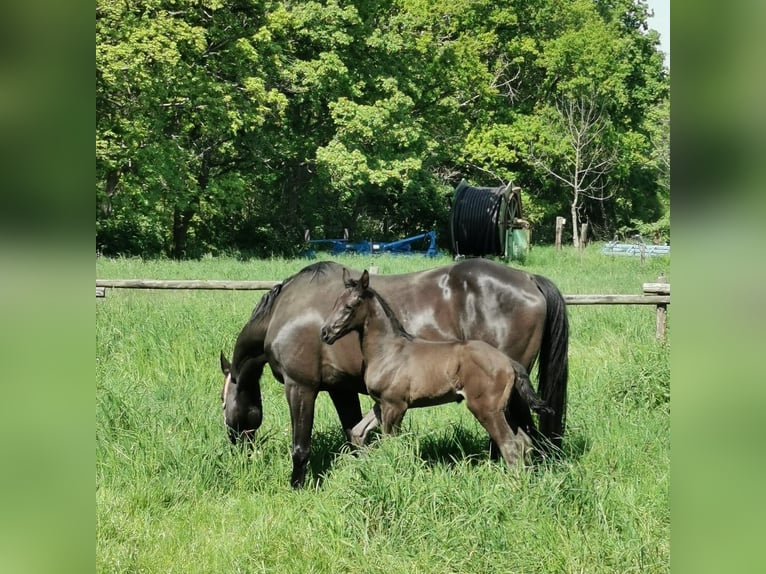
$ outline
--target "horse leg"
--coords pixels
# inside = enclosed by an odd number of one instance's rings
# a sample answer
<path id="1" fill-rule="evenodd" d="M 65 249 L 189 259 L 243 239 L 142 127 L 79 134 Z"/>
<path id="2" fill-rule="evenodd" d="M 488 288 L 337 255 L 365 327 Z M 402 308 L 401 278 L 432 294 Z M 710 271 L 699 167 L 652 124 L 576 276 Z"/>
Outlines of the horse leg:
<path id="1" fill-rule="evenodd" d="M 350 432 L 350 442 L 355 446 L 359 448 L 363 446 L 367 435 L 371 430 L 380 424 L 381 420 L 380 408 L 377 402 L 373 407 L 365 416 Z"/>
<path id="2" fill-rule="evenodd" d="M 532 417 L 530 408 L 521 396 L 514 385 L 508 403 L 505 409 L 505 418 L 508 424 L 514 433 L 521 429 L 525 430 L 525 436 L 531 436 L 537 438 L 539 434 Z M 493 460 L 498 460 L 500 453 L 498 446 L 492 438 L 490 438 L 489 445 L 490 458 Z"/>
<path id="3" fill-rule="evenodd" d="M 383 399 L 380 403 L 380 418 L 384 434 L 398 434 L 403 418 L 407 410 L 407 404 L 403 401 L 392 401 Z"/>
<path id="4" fill-rule="evenodd" d="M 303 485 L 311 450 L 311 434 L 313 426 L 314 412 L 317 390 L 313 388 L 285 379 L 285 392 L 290 411 L 292 430 L 292 458 L 293 468 L 291 478 L 291 486 L 296 489 Z"/>
<path id="5" fill-rule="evenodd" d="M 528 455 L 535 447 L 533 439 L 523 430 L 520 427 L 515 434 L 514 440 L 516 448 L 522 460 L 526 460 Z"/>
<path id="6" fill-rule="evenodd" d="M 346 391 L 332 390 L 328 391 L 335 407 L 347 440 L 353 442 L 353 430 L 357 424 L 361 424 L 362 414 L 358 393 Z"/>
<path id="7" fill-rule="evenodd" d="M 515 466 L 520 454 L 523 460 L 524 450 L 519 445 L 519 438 L 512 430 L 507 422 L 503 411 L 484 412 L 477 408 L 472 408 L 468 405 L 469 409 L 488 433 L 496 445 L 506 463 L 510 467 Z M 528 436 L 521 429 L 519 433 Z"/>
<path id="8" fill-rule="evenodd" d="M 515 385 L 512 392 L 505 410 L 505 418 L 511 428 L 514 432 L 520 431 L 524 432 L 524 436 L 531 440 L 534 446 L 538 448 L 540 447 L 541 434 L 537 428 L 531 415 L 531 411 L 528 405 L 520 395 Z M 489 445 L 490 458 L 493 460 L 498 460 L 500 453 L 495 441 L 490 438 Z"/>
<path id="9" fill-rule="evenodd" d="M 506 463 L 509 467 L 515 465 L 519 454 L 524 455 L 523 448 L 519 448 L 519 439 L 507 420 L 507 402 L 503 400 L 503 396 L 508 396 L 502 390 L 505 385 L 505 381 L 493 380 L 481 384 L 475 377 L 470 386 L 466 384 L 466 406 L 488 433 L 491 440 L 496 446 Z M 483 388 L 486 392 L 482 393 L 469 392 L 475 387 Z M 527 437 L 526 433 L 520 429 L 517 431 Z"/>

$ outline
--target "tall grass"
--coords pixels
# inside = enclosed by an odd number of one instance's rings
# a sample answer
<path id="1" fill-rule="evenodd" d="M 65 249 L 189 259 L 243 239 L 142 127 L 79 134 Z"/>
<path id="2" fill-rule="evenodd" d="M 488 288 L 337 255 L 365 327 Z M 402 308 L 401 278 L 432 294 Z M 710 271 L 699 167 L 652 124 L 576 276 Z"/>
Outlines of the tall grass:
<path id="1" fill-rule="evenodd" d="M 305 490 L 290 490 L 290 422 L 283 390 L 266 368 L 262 382 L 265 417 L 253 455 L 229 446 L 222 424 L 218 351 L 231 352 L 234 340 L 261 294 L 252 292 L 112 291 L 96 304 L 96 443 L 97 571 L 108 572 L 663 572 L 669 570 L 669 344 L 655 342 L 653 309 L 642 307 L 570 307 L 570 390 L 565 456 L 518 470 L 487 459 L 485 433 L 462 404 L 414 410 L 407 414 L 401 436 L 374 439 L 360 454 L 347 449 L 331 401 L 321 394 L 317 404 L 311 467 Z M 669 271 L 669 260 L 604 257 L 593 247 L 583 252 L 537 248 L 533 250 L 524 268 L 550 277 L 566 293 L 640 293 L 641 284 Z M 182 263 L 101 258 L 96 264 L 98 277 L 282 279 L 308 264 L 305 260 L 238 261 L 231 258 Z M 410 271 L 450 262 L 416 257 L 344 257 L 343 262 L 359 269 L 375 264 L 381 273 Z"/>

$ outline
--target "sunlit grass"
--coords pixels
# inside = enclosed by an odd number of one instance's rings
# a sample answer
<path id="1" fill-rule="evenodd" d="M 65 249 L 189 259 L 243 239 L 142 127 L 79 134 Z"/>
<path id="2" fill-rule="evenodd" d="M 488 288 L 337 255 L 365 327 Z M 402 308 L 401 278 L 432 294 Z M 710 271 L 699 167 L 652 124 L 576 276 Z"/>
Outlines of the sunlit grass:
<path id="1" fill-rule="evenodd" d="M 462 404 L 410 411 L 400 437 L 375 438 L 356 455 L 347 450 L 330 399 L 322 394 L 317 402 L 311 470 L 304 491 L 290 490 L 290 422 L 283 389 L 266 369 L 262 383 L 265 415 L 253 456 L 229 446 L 221 421 L 219 351 L 230 353 L 237 334 L 262 294 L 258 292 L 108 290 L 107 298 L 96 301 L 96 449 L 97 571 L 112 572 L 660 572 L 669 571 L 669 345 L 655 342 L 652 307 L 571 307 L 570 386 L 565 456 L 524 469 L 509 469 L 487 458 L 486 435 Z M 581 252 L 535 247 L 523 268 L 550 276 L 565 293 L 640 293 L 641 284 L 669 271 L 669 260 L 601 256 L 595 247 Z M 228 258 L 185 262 L 98 259 L 98 278 L 282 279 L 308 264 L 306 260 L 240 261 Z M 411 271 L 449 262 L 415 257 L 343 257 L 341 261 L 360 270 L 373 264 L 383 273 Z"/>

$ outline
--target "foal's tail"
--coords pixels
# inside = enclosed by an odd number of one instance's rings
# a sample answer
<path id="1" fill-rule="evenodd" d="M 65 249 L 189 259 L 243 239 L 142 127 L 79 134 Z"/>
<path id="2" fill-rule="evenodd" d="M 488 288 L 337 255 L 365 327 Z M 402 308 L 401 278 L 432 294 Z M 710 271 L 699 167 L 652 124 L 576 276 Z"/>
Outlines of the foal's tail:
<path id="1" fill-rule="evenodd" d="M 551 409 L 552 413 L 540 414 L 539 431 L 548 439 L 553 447 L 560 448 L 565 426 L 567 399 L 568 365 L 568 348 L 569 330 L 566 303 L 559 289 L 548 279 L 539 275 L 533 275 L 538 288 L 545 297 L 547 310 L 539 360 L 539 374 L 538 393 Z"/>
<path id="2" fill-rule="evenodd" d="M 530 381 L 527 370 L 518 362 L 513 361 L 513 365 L 515 374 L 515 381 L 514 385 L 518 390 L 523 399 L 525 400 L 531 409 L 541 415 L 545 414 L 550 415 L 554 415 L 554 410 L 543 400 L 536 393 Z"/>

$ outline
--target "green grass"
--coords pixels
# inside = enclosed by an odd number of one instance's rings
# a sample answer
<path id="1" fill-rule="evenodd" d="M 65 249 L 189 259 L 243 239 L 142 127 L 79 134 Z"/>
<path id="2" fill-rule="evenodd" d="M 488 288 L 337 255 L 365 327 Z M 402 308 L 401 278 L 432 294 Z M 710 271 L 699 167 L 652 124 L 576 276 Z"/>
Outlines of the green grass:
<path id="1" fill-rule="evenodd" d="M 97 572 L 542 572 L 665 572 L 669 570 L 669 462 L 670 458 L 669 345 L 655 342 L 653 307 L 570 307 L 570 394 L 564 458 L 511 471 L 487 458 L 486 435 L 462 404 L 410 411 L 401 436 L 376 439 L 358 456 L 348 451 L 328 396 L 318 398 L 311 467 L 305 490 L 290 490 L 290 423 L 282 388 L 266 369 L 262 383 L 265 416 L 253 457 L 229 446 L 223 427 L 219 397 L 222 381 L 217 360 L 220 349 L 229 354 L 239 331 L 262 294 L 256 292 L 165 291 L 109 290 L 106 299 L 96 300 L 96 446 Z M 649 258 L 644 265 L 634 258 L 601 256 L 593 245 L 584 252 L 535 247 L 523 268 L 549 276 L 566 293 L 641 293 L 641 284 L 669 271 L 669 258 Z M 184 262 L 98 259 L 96 267 L 98 278 L 282 279 L 308 264 L 305 260 L 238 261 L 231 258 Z M 448 262 L 417 257 L 344 257 L 342 261 L 359 269 L 375 264 L 381 273 L 410 271 Z"/>

